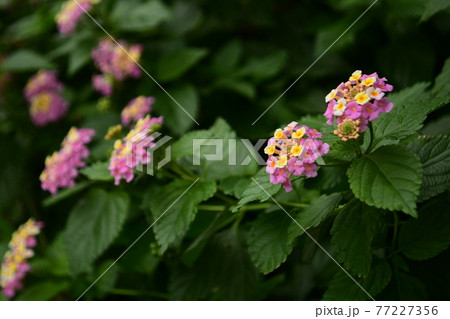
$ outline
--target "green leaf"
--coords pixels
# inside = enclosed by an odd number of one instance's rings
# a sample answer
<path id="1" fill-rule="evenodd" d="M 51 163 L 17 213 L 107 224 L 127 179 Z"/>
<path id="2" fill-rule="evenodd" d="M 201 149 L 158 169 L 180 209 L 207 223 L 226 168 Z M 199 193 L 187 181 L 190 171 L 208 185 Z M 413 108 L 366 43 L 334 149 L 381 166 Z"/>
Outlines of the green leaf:
<path id="1" fill-rule="evenodd" d="M 233 196 L 237 198 L 241 198 L 243 193 L 253 181 L 249 178 L 244 178 L 240 176 L 231 176 L 221 180 L 220 184 L 220 188 L 225 194 Z"/>
<path id="2" fill-rule="evenodd" d="M 62 292 L 67 290 L 70 286 L 69 282 L 65 281 L 56 282 L 52 281 L 44 281 L 26 288 L 24 292 L 21 293 L 16 299 L 16 301 L 48 301 L 53 299 L 57 295 Z"/>
<path id="3" fill-rule="evenodd" d="M 156 28 L 161 23 L 170 19 L 171 17 L 171 12 L 164 3 L 158 0 L 144 1 L 131 1 L 129 0 L 125 2 L 121 1 L 117 2 L 112 12 L 111 17 L 112 23 L 118 30 L 134 32 L 145 31 L 149 31 Z"/>
<path id="4" fill-rule="evenodd" d="M 430 86 L 430 82 L 420 82 L 413 85 L 398 92 L 388 94 L 389 99 L 395 106 L 400 105 L 405 105 L 413 102 L 418 99 L 424 98 L 424 96 L 427 96 L 426 89 Z"/>
<path id="5" fill-rule="evenodd" d="M 45 208 L 46 207 L 53 205 L 59 202 L 80 192 L 89 186 L 91 184 L 88 182 L 82 182 L 75 184 L 73 187 L 64 189 L 60 191 L 54 196 L 50 196 L 43 200 L 42 204 Z"/>
<path id="6" fill-rule="evenodd" d="M 90 46 L 91 48 L 97 44 L 97 35 L 90 29 L 83 29 L 78 31 L 74 34 L 69 37 L 61 38 L 58 46 L 46 55 L 52 59 L 66 55 L 71 55 L 77 48 L 81 47 L 85 47 L 85 48 Z"/>
<path id="7" fill-rule="evenodd" d="M 233 79 L 235 78 L 220 78 L 214 85 L 214 87 L 219 88 L 227 89 L 239 94 L 250 99 L 253 99 L 256 95 L 256 90 L 254 86 L 249 82 Z"/>
<path id="8" fill-rule="evenodd" d="M 45 257 L 36 257 L 31 260 L 31 266 L 34 272 L 37 276 L 50 274 L 54 276 L 59 276 L 63 277 L 71 274 L 70 268 L 67 257 L 64 240 L 62 233 L 59 233 L 48 248 L 46 250 Z"/>
<path id="9" fill-rule="evenodd" d="M 129 199 L 127 194 L 122 192 L 109 192 L 99 189 L 94 189 L 89 192 L 87 196 L 78 202 L 78 203 L 70 213 L 64 233 L 64 237 L 70 266 L 73 273 L 76 274 L 87 270 L 95 259 L 101 255 L 110 245 L 120 232 L 126 219 L 129 205 Z"/>
<path id="10" fill-rule="evenodd" d="M 340 19 L 334 19 L 335 23 L 328 25 L 324 28 L 323 27 L 318 30 L 314 47 L 314 57 L 317 57 L 326 52 L 331 44 L 335 53 L 341 51 L 355 42 L 357 29 L 347 29 L 350 24 L 354 21 L 354 17 L 347 16 Z M 346 34 L 343 38 L 343 31 Z M 336 38 L 337 39 L 341 40 L 336 42 Z"/>
<path id="11" fill-rule="evenodd" d="M 410 105 L 395 105 L 391 112 L 381 114 L 377 121 L 373 122 L 374 134 L 374 138 L 375 142 L 379 142 L 387 140 L 392 140 L 397 141 L 409 136 L 420 130 L 426 117 L 427 113 L 424 109 L 418 107 L 418 102 L 412 103 L 413 107 Z"/>
<path id="12" fill-rule="evenodd" d="M 236 134 L 231 128 L 223 119 L 219 118 L 210 129 L 206 130 L 193 131 L 186 134 L 178 141 L 173 144 L 173 157 L 176 161 L 182 159 L 182 165 L 187 168 L 198 173 L 202 178 L 219 180 L 231 176 L 254 175 L 258 167 L 257 163 L 254 158 L 257 155 L 253 148 L 248 149 L 241 139 L 236 139 Z M 218 154 L 218 158 L 211 159 L 207 159 L 206 156 Z M 200 148 L 196 150 L 195 162 L 194 160 L 194 144 Z M 209 143 L 213 143 L 213 145 L 206 145 Z M 197 139 L 197 144 L 194 143 Z"/>
<path id="13" fill-rule="evenodd" d="M 214 68 L 218 73 L 229 74 L 236 66 L 242 54 L 242 45 L 240 41 L 236 40 L 232 40 L 220 49 L 218 53 L 214 57 L 212 64 Z"/>
<path id="14" fill-rule="evenodd" d="M 345 207 L 341 213 L 339 213 L 335 220 L 331 231 L 332 237 L 332 245 L 336 255 L 336 259 L 343 264 L 345 268 L 361 277 L 366 277 L 369 273 L 372 261 L 372 253 L 371 246 L 376 228 L 376 222 L 381 213 L 376 209 L 368 206 L 356 199 L 352 199 Z"/>
<path id="15" fill-rule="evenodd" d="M 160 189 L 150 200 L 150 208 L 153 216 L 156 222 L 153 227 L 156 239 L 161 248 L 162 253 L 176 240 L 186 231 L 195 218 L 198 209 L 196 205 L 212 197 L 216 191 L 216 185 L 214 181 L 197 181 L 194 185 L 191 181 L 177 180 Z"/>
<path id="16" fill-rule="evenodd" d="M 98 297 L 102 299 L 108 294 L 110 290 L 114 288 L 115 285 L 118 278 L 119 272 L 119 267 L 114 267 L 110 268 L 110 266 L 116 261 L 112 260 L 106 260 L 99 266 L 94 277 L 99 278 L 101 275 L 101 280 L 98 281 L 94 287 L 98 292 Z"/>
<path id="17" fill-rule="evenodd" d="M 178 37 L 178 38 L 187 33 L 194 30 L 197 27 L 203 22 L 203 17 L 202 12 L 198 4 L 193 2 L 177 1 L 171 6 L 172 15 L 169 21 L 164 24 L 164 29 L 174 38 Z"/>
<path id="18" fill-rule="evenodd" d="M 258 272 L 252 263 L 245 245 L 243 234 L 236 228 L 232 228 L 216 235 L 209 241 L 207 246 L 202 254 L 192 268 L 182 268 L 177 270 L 170 279 L 169 290 L 173 300 L 254 300 L 254 296 L 258 293 L 257 288 Z"/>
<path id="19" fill-rule="evenodd" d="M 421 17 L 420 20 L 422 22 L 426 21 L 431 17 L 440 11 L 444 10 L 445 9 L 450 6 L 450 1 L 448 0 L 428 0 L 427 2 L 426 0 L 425 8 Z"/>
<path id="20" fill-rule="evenodd" d="M 67 73 L 70 76 L 72 76 L 84 66 L 88 64 L 91 60 L 91 47 L 86 45 L 80 45 L 73 50 L 69 58 L 69 63 Z"/>
<path id="21" fill-rule="evenodd" d="M 381 114 L 378 120 L 373 122 L 375 144 L 381 142 L 386 143 L 386 140 L 401 140 L 415 133 L 421 129 L 424 121 L 429 113 L 447 104 L 450 99 L 450 95 L 448 96 L 437 96 L 432 98 L 422 97 L 420 100 L 417 96 L 413 101 L 409 101 L 405 104 L 401 105 L 395 105 L 391 112 Z"/>
<path id="22" fill-rule="evenodd" d="M 241 68 L 233 76 L 240 77 L 252 77 L 256 82 L 268 79 L 274 76 L 280 72 L 286 63 L 287 59 L 287 53 L 284 51 L 280 51 L 273 54 L 266 56 L 262 58 L 253 58 L 250 60 Z"/>
<path id="23" fill-rule="evenodd" d="M 328 214 L 338 206 L 342 198 L 342 193 L 336 193 L 329 195 L 323 195 L 316 199 L 311 202 L 309 206 L 304 209 L 294 217 L 297 223 L 304 228 L 299 227 L 296 223 L 291 223 L 291 224 L 288 230 L 288 242 L 291 243 L 299 236 L 300 236 L 304 233 L 303 229 L 309 229 L 309 228 L 318 226 L 325 218 Z"/>
<path id="24" fill-rule="evenodd" d="M 93 181 L 110 181 L 114 180 L 114 178 L 108 168 L 109 164 L 108 162 L 96 162 L 91 165 L 80 170 L 80 173 L 84 175 Z"/>
<path id="25" fill-rule="evenodd" d="M 341 270 L 339 270 L 330 283 L 324 295 L 322 300 L 327 301 L 347 301 L 368 300 L 369 296 L 351 279 Z M 391 269 L 388 263 L 384 261 L 379 261 L 372 269 L 366 278 L 358 280 L 359 284 L 373 297 L 375 296 L 383 290 L 391 280 Z"/>
<path id="26" fill-rule="evenodd" d="M 424 201 L 445 191 L 450 185 L 450 138 L 442 136 L 430 137 L 423 136 L 408 144 L 408 148 L 415 153 L 416 153 L 422 163 L 423 169 L 423 180 L 419 195 L 419 202 Z"/>
<path id="27" fill-rule="evenodd" d="M 42 69 L 49 69 L 54 68 L 54 65 L 47 59 L 43 56 L 31 50 L 24 49 L 22 50 L 18 50 L 9 55 L 7 59 L 0 65 L 0 69 L 4 71 L 22 72 L 27 71 L 36 71 Z"/>
<path id="28" fill-rule="evenodd" d="M 431 91 L 433 95 L 445 95 L 450 93 L 450 58 L 447 58 L 441 72 L 435 79 L 435 83 Z M 448 1 L 449 3 L 450 5 L 450 1 Z"/>
<path id="29" fill-rule="evenodd" d="M 395 255 L 392 259 L 393 263 L 393 267 L 396 286 L 398 294 L 397 300 L 407 301 L 416 300 L 418 301 L 423 300 L 428 300 L 429 298 L 426 288 L 425 284 L 421 280 L 414 276 L 410 274 L 409 268 L 405 260 L 399 255 Z"/>
<path id="30" fill-rule="evenodd" d="M 270 182 L 270 177 L 268 173 L 267 174 L 264 167 L 253 177 L 252 183 L 248 187 L 243 193 L 242 196 L 237 205 L 233 210 L 233 212 L 238 211 L 241 207 L 250 202 L 257 200 L 261 202 L 268 200 L 269 198 L 277 193 L 281 187 L 281 184 L 275 185 Z"/>
<path id="31" fill-rule="evenodd" d="M 419 209 L 419 219 L 409 219 L 401 228 L 399 234 L 399 249 L 407 258 L 415 260 L 423 260 L 431 258 L 435 256 L 447 248 L 450 244 L 450 215 L 448 212 L 449 203 L 448 199 L 437 198 Z"/>
<path id="32" fill-rule="evenodd" d="M 347 170 L 347 166 L 341 165 L 343 166 L 325 166 L 320 168 L 320 173 L 317 177 L 310 181 L 311 187 L 318 190 L 323 193 L 328 194 L 335 192 L 341 192 L 350 190 L 348 182 L 348 178 L 346 174 Z"/>
<path id="33" fill-rule="evenodd" d="M 322 133 L 322 141 L 330 145 L 330 151 L 326 154 L 325 159 L 325 163 L 327 157 L 334 159 L 348 160 L 355 156 L 355 149 L 351 143 L 345 142 L 341 140 L 338 136 L 334 135 L 334 130 L 337 129 L 337 125 L 335 124 L 332 126 L 325 123 L 319 131 Z"/>
<path id="34" fill-rule="evenodd" d="M 200 174 L 203 178 L 219 180 L 231 176 L 250 176 L 256 173 L 258 169 L 258 165 L 253 156 L 255 156 L 253 149 L 249 150 L 240 139 L 233 139 L 229 140 L 224 138 L 223 145 L 222 159 L 216 161 L 206 159 L 201 155 L 200 162 L 200 168 L 201 166 Z M 211 152 L 208 151 L 208 147 L 201 147 L 201 154 L 208 154 L 214 154 L 215 150 Z"/>
<path id="35" fill-rule="evenodd" d="M 198 116 L 199 100 L 197 90 L 192 85 L 182 85 L 169 90 L 169 94 L 175 99 L 176 103 L 168 96 L 162 92 L 158 94 L 154 105 L 155 110 L 164 117 L 165 121 L 164 123 L 168 126 L 171 131 L 177 135 L 182 135 L 195 124 L 194 119 Z"/>
<path id="36" fill-rule="evenodd" d="M 350 187 L 357 198 L 369 205 L 394 211 L 395 210 L 400 210 L 417 218 L 416 205 L 416 200 L 419 193 L 422 177 L 422 166 L 416 155 L 404 147 L 391 145 L 381 147 L 374 152 L 356 160 L 350 167 L 347 173 L 349 177 Z"/>
<path id="37" fill-rule="evenodd" d="M 311 128 L 321 131 L 322 127 L 326 124 L 326 118 L 322 115 L 308 115 L 301 117 L 298 121 L 299 125 L 305 125 Z"/>
<path id="38" fill-rule="evenodd" d="M 49 31 L 50 27 L 50 23 L 45 18 L 46 13 L 42 11 L 38 11 L 27 16 L 23 17 L 16 21 L 12 24 L 8 26 L 7 30 L 5 32 L 8 36 L 16 40 L 26 40 L 35 37 L 39 36 L 44 33 Z"/>
<path id="39" fill-rule="evenodd" d="M 248 238 L 249 251 L 251 259 L 258 269 L 264 274 L 270 273 L 281 265 L 287 258 L 293 248 L 292 243 L 288 243 L 288 230 L 289 226 L 292 222 L 290 218 L 282 211 L 276 211 L 268 214 L 264 213 L 260 214 L 253 225 Z"/>
<path id="40" fill-rule="evenodd" d="M 213 125 L 207 130 L 198 130 L 189 132 L 181 137 L 178 141 L 174 143 L 172 147 L 173 159 L 178 160 L 182 158 L 189 158 L 192 162 L 193 154 L 193 139 L 218 139 L 235 138 L 236 135 L 226 121 L 222 118 L 218 118 Z"/>
<path id="41" fill-rule="evenodd" d="M 185 73 L 197 63 L 206 56 L 208 50 L 197 48 L 184 48 L 179 50 L 166 54 L 160 59 L 157 65 L 157 80 L 164 82 L 174 80 L 180 77 Z"/>
<path id="42" fill-rule="evenodd" d="M 421 134 L 426 135 L 450 135 L 450 114 L 447 114 L 442 116 L 436 120 L 427 122 L 427 123 L 424 127 L 421 132 Z"/>
<path id="43" fill-rule="evenodd" d="M 396 18 L 397 19 L 408 19 L 410 18 L 416 20 L 423 14 L 424 6 L 424 0 L 396 0 L 398 1 L 390 2 L 386 3 L 387 7 L 386 8 L 386 18 L 389 20 Z"/>

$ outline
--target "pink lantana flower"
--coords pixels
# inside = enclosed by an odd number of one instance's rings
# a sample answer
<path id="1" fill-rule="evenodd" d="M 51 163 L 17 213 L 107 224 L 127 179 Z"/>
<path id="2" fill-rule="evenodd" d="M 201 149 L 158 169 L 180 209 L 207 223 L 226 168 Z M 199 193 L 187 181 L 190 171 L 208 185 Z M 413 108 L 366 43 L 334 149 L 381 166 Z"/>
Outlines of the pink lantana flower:
<path id="1" fill-rule="evenodd" d="M 313 163 L 309 163 L 304 165 L 304 172 L 305 176 L 309 178 L 313 178 L 317 176 L 318 175 L 317 170 L 317 165 Z"/>
<path id="2" fill-rule="evenodd" d="M 266 171 L 270 176 L 270 182 L 273 184 L 282 184 L 287 193 L 292 190 L 292 186 L 290 178 L 293 176 L 300 176 L 313 177 L 317 175 L 317 165 L 315 165 L 316 160 L 329 151 L 329 145 L 321 141 L 322 134 L 316 130 L 303 125 L 300 125 L 296 122 L 292 122 L 283 129 L 277 129 L 265 148 L 264 152 L 269 155 L 266 164 Z"/>
<path id="3" fill-rule="evenodd" d="M 323 115 L 328 119 L 326 124 L 333 125 L 335 118 L 338 124 L 342 124 L 347 119 L 353 120 L 353 123 L 360 123 L 359 131 L 364 132 L 368 127 L 368 123 L 377 119 L 380 113 L 388 112 L 392 109 L 393 105 L 385 95 L 386 92 L 392 91 L 393 86 L 386 83 L 387 78 L 380 78 L 376 72 L 371 74 L 364 74 L 359 70 L 353 73 L 347 82 L 339 84 L 339 86 L 331 91 L 324 100 L 328 103 L 327 111 Z"/>
<path id="4" fill-rule="evenodd" d="M 360 118 L 362 109 L 361 105 L 360 105 L 354 101 L 353 101 L 349 103 L 348 102 L 347 106 L 344 116 L 345 118 L 356 119 Z"/>
<path id="5" fill-rule="evenodd" d="M 71 128 L 68 134 L 63 141 L 61 150 L 54 153 L 46 158 L 44 171 L 40 174 L 41 185 L 42 189 L 49 191 L 52 195 L 56 194 L 59 188 L 64 188 L 73 187 L 75 184 L 75 179 L 78 175 L 78 169 L 85 166 L 83 160 L 89 156 L 89 151 L 86 146 L 91 140 L 96 131 L 89 129 L 83 129 Z"/>
<path id="6" fill-rule="evenodd" d="M 152 109 L 151 106 L 154 102 L 156 100 L 152 97 L 139 96 L 139 97 L 132 99 L 122 111 L 121 114 L 122 125 L 129 125 L 131 122 L 136 121 L 144 117 L 145 115 L 150 113 Z"/>
<path id="7" fill-rule="evenodd" d="M 92 80 L 92 84 L 94 89 L 99 92 L 104 96 L 111 96 L 113 92 L 113 80 L 112 76 L 108 75 L 93 75 Z"/>
<path id="8" fill-rule="evenodd" d="M 141 76 L 141 70 L 138 64 L 142 54 L 143 48 L 140 44 L 129 45 L 124 41 L 120 41 L 116 43 L 110 39 L 103 39 L 92 52 L 92 57 L 97 68 L 102 72 L 103 82 L 99 76 L 94 76 L 93 80 L 94 88 L 104 95 L 112 95 L 113 80 L 122 81 L 128 78 L 137 78 Z"/>
<path id="9" fill-rule="evenodd" d="M 69 107 L 68 102 L 64 100 L 61 94 L 64 86 L 57 80 L 55 71 L 48 71 L 42 70 L 30 78 L 24 90 L 24 94 L 30 105 L 30 116 L 33 123 L 37 126 L 44 126 L 50 123 L 55 122 L 62 118 L 66 113 Z"/>
<path id="10" fill-rule="evenodd" d="M 30 114 L 32 122 L 37 126 L 44 126 L 49 123 L 58 121 L 61 117 L 62 118 L 67 111 L 68 107 L 68 103 L 59 95 L 53 92 L 43 92 L 38 94 L 32 99 L 30 107 Z"/>
<path id="11" fill-rule="evenodd" d="M 56 19 L 58 27 L 59 33 L 64 35 L 68 35 L 73 33 L 79 21 L 85 13 L 91 10 L 92 6 L 101 0 L 77 0 L 76 2 L 72 0 L 68 0 L 63 4 L 61 9 L 59 13 L 57 14 Z"/>
<path id="12" fill-rule="evenodd" d="M 43 222 L 37 222 L 31 219 L 19 227 L 13 234 L 10 242 L 9 243 L 9 249 L 5 255 L 1 266 L 0 275 L 0 285 L 3 295 L 9 299 L 13 298 L 17 291 L 23 289 L 23 280 L 31 268 L 27 260 L 34 256 L 33 247 L 37 245 L 36 237 L 44 226 Z"/>
<path id="13" fill-rule="evenodd" d="M 379 117 L 380 111 L 375 105 L 369 102 L 362 106 L 362 114 L 363 118 L 368 120 L 369 121 L 373 121 L 377 119 Z"/>
<path id="14" fill-rule="evenodd" d="M 163 121 L 162 117 L 151 118 L 148 114 L 146 117 L 139 119 L 134 127 L 130 131 L 127 136 L 122 139 L 116 140 L 114 144 L 114 148 L 110 160 L 109 169 L 111 174 L 115 179 L 115 185 L 119 185 L 121 179 L 125 179 L 126 182 L 130 182 L 134 177 L 133 169 L 138 165 L 144 165 L 150 163 L 151 159 L 151 154 L 148 150 L 156 146 L 155 139 L 152 135 L 152 133 L 159 129 Z M 138 134 L 144 134 L 143 138 L 141 138 L 139 143 L 133 143 L 129 142 Z"/>
<path id="15" fill-rule="evenodd" d="M 379 110 L 383 113 L 391 111 L 394 105 L 388 98 L 383 98 L 378 101 L 375 101 L 374 103 Z"/>

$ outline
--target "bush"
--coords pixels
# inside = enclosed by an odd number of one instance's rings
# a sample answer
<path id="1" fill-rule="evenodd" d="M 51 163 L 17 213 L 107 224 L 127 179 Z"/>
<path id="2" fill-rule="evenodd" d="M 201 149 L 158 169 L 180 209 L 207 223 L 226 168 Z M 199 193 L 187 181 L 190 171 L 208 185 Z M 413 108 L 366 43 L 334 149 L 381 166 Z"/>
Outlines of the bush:
<path id="1" fill-rule="evenodd" d="M 226 1 L 142 0 L 26 1 L 0 0 L 0 147 L 0 255 L 4 257 L 1 278 L 4 299 L 31 300 L 404 300 L 449 299 L 448 278 L 440 270 L 449 263 L 450 225 L 448 210 L 450 171 L 449 105 L 450 100 L 449 1 L 308 1 L 240 0 Z"/>

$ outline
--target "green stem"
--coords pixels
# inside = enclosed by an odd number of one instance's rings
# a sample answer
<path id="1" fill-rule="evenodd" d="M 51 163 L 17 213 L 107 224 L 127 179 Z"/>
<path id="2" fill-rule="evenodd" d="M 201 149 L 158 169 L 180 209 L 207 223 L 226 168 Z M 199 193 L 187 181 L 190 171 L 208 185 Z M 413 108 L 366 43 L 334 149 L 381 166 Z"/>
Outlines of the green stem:
<path id="1" fill-rule="evenodd" d="M 187 180 L 191 181 L 195 181 L 197 178 L 198 177 L 194 177 L 192 174 L 188 174 L 182 169 L 177 165 L 172 165 L 170 168 L 170 169 L 181 177 Z"/>
<path id="2" fill-rule="evenodd" d="M 161 174 L 171 178 L 177 179 L 178 177 L 178 175 L 177 175 L 172 172 L 168 170 L 163 170 L 162 169 Z"/>
<path id="3" fill-rule="evenodd" d="M 216 212 L 221 212 L 226 210 L 227 208 L 227 206 L 223 205 L 204 205 L 200 204 L 202 205 L 198 205 L 198 209 L 200 210 Z"/>
<path id="4" fill-rule="evenodd" d="M 265 209 L 273 205 L 272 203 L 263 203 L 259 204 L 255 204 L 245 205 L 241 208 L 241 210 L 248 211 L 258 210 Z M 230 208 L 231 209 L 235 208 L 234 207 L 234 206 Z"/>
<path id="5" fill-rule="evenodd" d="M 352 141 L 352 145 L 354 146 L 357 156 L 357 157 L 361 157 L 363 155 L 361 149 L 360 145 L 358 141 L 359 140 L 350 140 Z"/>
<path id="6" fill-rule="evenodd" d="M 240 223 L 245 215 L 245 209 L 241 210 L 238 214 L 237 212 L 238 216 L 237 215 L 236 219 L 232 226 L 232 229 L 236 229 L 238 228 Z"/>
<path id="7" fill-rule="evenodd" d="M 396 254 L 400 252 L 400 250 L 398 249 L 394 251 L 383 259 L 389 259 L 396 255 Z"/>
<path id="8" fill-rule="evenodd" d="M 216 192 L 215 196 L 219 198 L 232 205 L 234 205 L 236 202 L 237 201 L 232 198 L 220 192 Z"/>
<path id="9" fill-rule="evenodd" d="M 365 153 L 366 154 L 370 152 L 373 144 L 374 138 L 374 134 L 372 122 L 369 122 L 369 123 L 368 127 L 369 125 L 370 137 L 370 142 L 368 147 Z"/>
<path id="10" fill-rule="evenodd" d="M 245 205 L 244 208 L 247 211 L 258 210 L 267 208 L 273 205 L 271 204 L 273 203 L 260 203 L 262 204 L 257 204 Z"/>
<path id="11" fill-rule="evenodd" d="M 229 218 L 224 222 L 221 225 L 217 226 L 217 223 L 222 215 L 224 211 L 223 211 L 217 214 L 216 214 L 216 215 L 212 223 L 208 226 L 206 230 L 201 233 L 190 245 L 186 250 L 187 251 L 194 247 L 195 247 L 204 240 L 211 236 L 213 234 L 218 230 L 221 229 L 222 225 L 226 226 L 232 222 L 233 222 L 236 217 L 234 214 L 231 218 Z"/>
<path id="12" fill-rule="evenodd" d="M 294 182 L 292 182 L 292 186 L 296 194 L 298 199 L 300 200 L 302 196 L 301 192 L 298 187 L 296 183 Z"/>
<path id="13" fill-rule="evenodd" d="M 224 211 L 228 209 L 232 209 L 235 207 L 233 206 L 223 205 L 205 204 L 201 204 L 197 206 L 199 210 L 215 212 L 220 212 Z M 244 205 L 241 209 L 241 210 L 248 211 L 259 210 L 267 208 L 273 205 L 273 203 L 269 203 L 265 202 L 267 203 Z M 294 206 L 297 207 L 307 207 L 305 206 L 299 206 L 303 204 L 289 203 L 283 203 L 290 206 L 296 205 Z"/>
<path id="14" fill-rule="evenodd" d="M 378 140 L 373 142 L 372 147 L 371 145 L 371 149 L 367 149 L 369 150 L 365 152 L 367 153 L 371 153 L 369 152 L 372 151 L 382 140 L 380 139 Z"/>
<path id="15" fill-rule="evenodd" d="M 224 228 L 236 220 L 236 215 L 232 215 L 232 216 L 220 224 L 219 224 L 213 228 L 213 233 L 218 231 Z"/>
<path id="16" fill-rule="evenodd" d="M 310 205 L 303 203 L 297 203 L 281 201 L 278 200 L 278 201 L 273 200 L 273 202 L 278 202 L 281 206 L 281 204 L 284 205 L 293 207 L 302 208 L 308 207 Z"/>
<path id="17" fill-rule="evenodd" d="M 175 162 L 175 166 L 177 167 L 184 172 L 189 176 L 191 176 L 191 177 L 196 179 L 198 176 L 194 173 L 188 169 L 181 165 Z"/>

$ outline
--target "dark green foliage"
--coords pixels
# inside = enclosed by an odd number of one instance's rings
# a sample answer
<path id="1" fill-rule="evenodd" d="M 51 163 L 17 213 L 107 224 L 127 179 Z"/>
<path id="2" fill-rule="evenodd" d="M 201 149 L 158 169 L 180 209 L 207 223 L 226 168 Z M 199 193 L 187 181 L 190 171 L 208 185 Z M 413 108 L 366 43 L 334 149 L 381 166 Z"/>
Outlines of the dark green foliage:
<path id="1" fill-rule="evenodd" d="M 114 192 L 108 193 L 100 189 L 92 189 L 85 198 L 81 199 L 70 213 L 64 233 L 64 236 L 70 267 L 74 274 L 87 270 L 91 265 L 94 260 L 106 250 L 117 236 L 122 228 L 128 213 L 129 199 L 128 194 L 121 192 Z"/>
<path id="2" fill-rule="evenodd" d="M 18 226 L 32 217 L 45 223 L 22 291 L 17 293 L 16 300 L 75 300 L 81 296 L 85 300 L 371 300 L 449 300 L 450 276 L 445 272 L 450 262 L 450 215 L 449 211 L 450 179 L 450 47 L 448 42 L 450 11 L 448 0 L 411 0 L 377 1 L 356 23 L 352 24 L 374 1 L 330 1 L 256 0 L 237 1 L 179 0 L 102 0 L 90 9 L 91 18 L 83 15 L 73 35 L 60 36 L 54 20 L 64 1 L 32 1 L 0 0 L 0 259 L 6 253 L 11 235 Z M 130 100 L 140 95 L 155 97 L 151 115 L 165 118 L 160 132 L 171 140 L 152 154 L 153 176 L 134 170 L 134 180 L 116 185 L 108 168 L 115 140 L 104 140 L 109 128 L 121 123 L 120 113 Z M 381 114 L 357 140 L 343 141 L 333 133 L 338 124 L 326 125 L 324 97 L 356 69 L 368 74 L 376 72 L 395 88 L 386 95 L 395 105 L 391 112 Z M 272 184 L 264 166 L 258 164 L 258 158 L 268 159 L 262 150 L 274 131 L 294 121 L 318 130 L 330 147 L 315 178 L 291 176 L 294 191 L 287 193 L 281 186 Z M 142 76 L 116 82 L 112 96 L 104 98 L 92 88 L 92 75 L 99 73 L 91 55 L 100 40 L 108 37 L 104 30 L 117 40 L 142 45 Z M 60 189 L 54 197 L 41 189 L 39 177 L 45 166 L 45 157 L 56 151 L 71 127 L 95 129 L 96 135 L 88 145 L 90 154 L 71 188 Z M 37 128 L 30 120 L 29 106 L 22 92 L 29 78 L 41 69 L 55 70 L 64 86 L 63 96 L 71 106 L 61 121 Z M 159 169 L 156 164 L 168 151 L 171 161 Z M 132 126 L 125 125 L 119 135 L 126 136 Z M 221 153 L 220 159 L 209 160 L 206 155 Z M 202 145 L 199 153 L 193 148 L 200 139 Z M 218 149 L 212 144 L 221 141 Z"/>
<path id="3" fill-rule="evenodd" d="M 422 163 L 423 169 L 423 179 L 418 200 L 423 201 L 439 194 L 440 193 L 445 191 L 450 185 L 450 138 L 442 136 L 430 137 L 426 137 L 425 136 L 417 139 L 408 144 L 408 148 L 415 152 L 419 157 Z"/>
<path id="4" fill-rule="evenodd" d="M 332 244 L 338 261 L 343 263 L 344 267 L 360 277 L 366 277 L 370 271 L 372 260 L 372 242 L 381 211 L 372 207 L 366 205 L 355 199 L 346 205 L 344 209 L 338 215 L 335 220 L 331 231 L 332 237 Z"/>
<path id="5" fill-rule="evenodd" d="M 416 207 L 415 203 L 418 195 L 422 177 L 422 166 L 416 155 L 401 146 L 383 146 L 374 152 L 355 161 L 351 166 L 348 171 L 350 186 L 356 197 L 369 205 L 390 210 L 400 210 L 413 216 L 417 216 Z"/>

